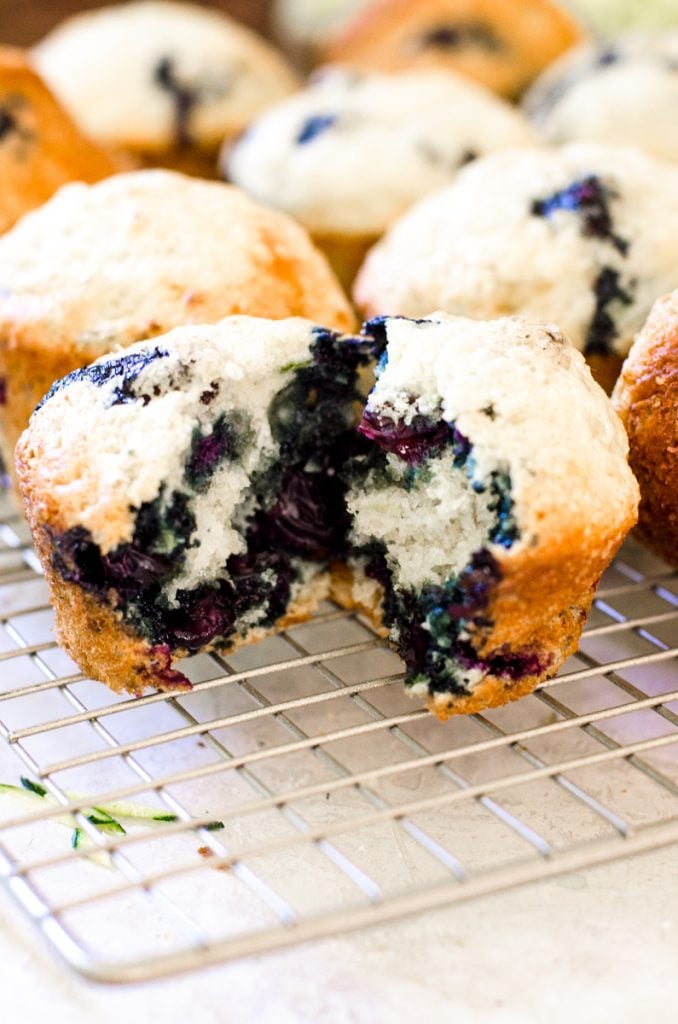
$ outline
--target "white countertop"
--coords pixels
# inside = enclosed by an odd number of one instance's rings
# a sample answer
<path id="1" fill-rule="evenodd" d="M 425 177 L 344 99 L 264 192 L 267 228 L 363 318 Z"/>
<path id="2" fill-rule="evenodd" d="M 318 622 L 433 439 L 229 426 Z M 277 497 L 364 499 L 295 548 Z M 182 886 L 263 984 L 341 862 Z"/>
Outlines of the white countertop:
<path id="1" fill-rule="evenodd" d="M 196 1021 L 205 1024 L 376 1024 L 411 1021 L 500 1022 L 607 1022 L 668 1024 L 676 1020 L 678 1001 L 678 894 L 676 883 L 678 852 L 674 847 L 603 867 L 428 914 L 404 922 L 163 981 L 122 988 L 93 986 L 56 964 L 4 890 L 0 890 L 0 974 L 4 1022 L 84 1024 L 145 1020 Z"/>

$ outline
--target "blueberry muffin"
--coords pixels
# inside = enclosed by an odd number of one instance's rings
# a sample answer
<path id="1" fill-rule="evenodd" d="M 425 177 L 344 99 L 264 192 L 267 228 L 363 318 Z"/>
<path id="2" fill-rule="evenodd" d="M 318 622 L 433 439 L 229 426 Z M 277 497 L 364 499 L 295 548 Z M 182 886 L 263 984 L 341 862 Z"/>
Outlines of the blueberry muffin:
<path id="1" fill-rule="evenodd" d="M 475 83 L 449 71 L 430 70 L 382 74 L 365 74 L 337 68 L 324 69 L 304 90 L 273 107 L 250 127 L 235 147 L 224 151 L 223 163 L 226 175 L 258 200 L 283 209 L 301 222 L 327 256 L 344 283 L 351 282 L 366 252 L 394 220 L 425 194 L 450 182 L 460 167 L 484 153 L 514 145 L 529 145 L 536 141 L 533 131 L 515 108 Z"/>
<path id="2" fill-rule="evenodd" d="M 225 137 L 235 137 L 258 112 L 296 87 L 296 76 L 272 46 L 222 12 L 172 0 L 137 0 L 75 15 L 51 32 L 32 52 L 36 66 L 85 132 L 105 145 L 131 152 L 153 163 L 207 176 L 215 176 L 217 148 Z"/>
<path id="3" fill-rule="evenodd" d="M 342 556 L 347 527 L 339 470 L 349 455 L 355 432 L 358 369 L 372 358 L 367 338 L 344 337 L 301 319 L 274 321 L 237 316 L 213 325 L 185 327 L 103 358 L 57 382 L 36 411 L 17 448 L 17 467 L 32 533 L 51 590 L 60 642 L 86 673 L 115 689 L 138 693 L 150 685 L 165 690 L 190 687 L 173 663 L 184 655 L 216 647 L 231 649 L 308 615 L 329 590 L 329 558 Z"/>
<path id="4" fill-rule="evenodd" d="M 359 8 L 367 6 L 372 0 L 273 0 L 271 8 L 272 31 L 285 50 L 293 55 L 297 64 L 309 68 L 318 63 L 320 52 L 332 36 Z"/>
<path id="5" fill-rule="evenodd" d="M 65 111 L 57 102 L 35 71 L 31 68 L 20 50 L 0 46 L 0 178 L 2 182 L 0 193 L 0 234 L 11 227 L 23 214 L 45 202 L 62 185 L 72 180 L 97 181 L 121 169 L 118 163 L 106 152 L 81 134 Z"/>
<path id="6" fill-rule="evenodd" d="M 678 28 L 650 33 L 631 33 L 594 45 L 588 44 L 574 49 L 554 64 L 539 78 L 525 98 L 525 108 L 546 140 L 555 143 L 574 141 L 593 141 L 637 146 L 651 155 L 678 163 Z"/>
<path id="7" fill-rule="evenodd" d="M 352 328 L 354 315 L 322 255 L 312 246 L 305 231 L 283 214 L 259 206 L 233 186 L 190 178 L 171 171 L 149 170 L 115 176 L 95 185 L 73 184 L 64 187 L 46 205 L 27 215 L 0 240 L 0 424 L 6 462 L 11 465 L 12 450 L 34 407 L 55 380 L 107 352 L 162 333 L 184 323 L 213 322 L 234 312 L 278 318 L 300 315 L 340 329 Z"/>
<path id="8" fill-rule="evenodd" d="M 657 302 L 627 357 L 612 397 L 613 403 L 627 430 L 630 448 L 630 463 L 640 485 L 641 498 L 637 535 L 647 546 L 678 569 L 678 290 Z"/>
<path id="9" fill-rule="evenodd" d="M 573 15 L 551 0 L 455 0 L 373 0 L 365 6 L 360 5 L 354 15 L 336 33 L 323 55 L 325 60 L 373 70 L 393 71 L 408 68 L 450 68 L 478 81 L 501 94 L 515 98 L 554 59 L 583 37 L 583 29 Z"/>
<path id="10" fill-rule="evenodd" d="M 674 0 L 576 0 L 576 4 L 573 4 L 586 20 L 600 33 L 607 34 L 627 28 L 656 28 L 664 26 L 675 26 L 678 22 L 678 11 Z"/>
<path id="11" fill-rule="evenodd" d="M 352 459 L 347 503 L 351 518 L 349 568 L 338 574 L 334 593 L 343 603 L 358 606 L 382 624 L 406 665 L 406 685 L 442 719 L 452 714 L 473 712 L 518 698 L 555 672 L 576 647 L 599 578 L 637 517 L 638 487 L 626 461 L 628 441 L 608 399 L 594 382 L 583 358 L 554 326 L 510 317 L 483 323 L 438 313 L 419 321 L 387 316 L 365 327 L 378 340 L 381 334 L 387 345 L 358 430 L 373 442 L 369 452 Z"/>
<path id="12" fill-rule="evenodd" d="M 678 168 L 653 159 L 632 148 L 578 144 L 555 150 L 513 150 L 484 157 L 462 171 L 451 186 L 422 200 L 400 219 L 368 255 L 353 290 L 358 304 L 369 316 L 397 313 L 419 318 L 435 308 L 481 319 L 515 313 L 554 321 L 587 357 L 603 385 L 610 389 L 633 339 L 657 297 L 678 285 Z"/>

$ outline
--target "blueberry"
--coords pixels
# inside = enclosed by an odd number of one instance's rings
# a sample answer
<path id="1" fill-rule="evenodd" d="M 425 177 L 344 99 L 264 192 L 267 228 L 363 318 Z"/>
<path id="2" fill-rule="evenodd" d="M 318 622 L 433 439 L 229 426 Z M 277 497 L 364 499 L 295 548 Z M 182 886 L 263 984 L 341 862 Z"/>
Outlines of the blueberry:
<path id="1" fill-rule="evenodd" d="M 508 473 L 492 472 L 490 479 L 489 488 L 491 496 L 488 506 L 489 510 L 495 513 L 496 522 L 489 534 L 489 540 L 493 543 L 501 545 L 509 549 L 519 537 L 519 529 L 513 512 L 514 504 L 511 493 L 511 480 Z"/>
<path id="2" fill-rule="evenodd" d="M 201 492 L 205 491 L 213 474 L 222 462 L 239 458 L 243 431 L 243 424 L 231 422 L 223 412 L 214 423 L 210 433 L 203 433 L 200 427 L 194 428 L 189 457 L 185 469 L 185 478 L 195 491 Z"/>
<path id="3" fill-rule="evenodd" d="M 525 677 L 540 675 L 547 670 L 553 659 L 552 655 L 538 652 L 525 648 L 517 650 L 512 650 L 507 645 L 490 654 L 487 664 L 489 672 L 494 675 L 516 681 Z"/>
<path id="4" fill-rule="evenodd" d="M 354 417 L 352 403 L 359 398 L 356 389 L 358 369 L 372 363 L 374 343 L 371 338 L 343 336 L 324 328 L 314 328 L 310 361 L 295 365 L 293 379 L 274 396 L 268 411 L 269 424 L 274 438 L 280 446 L 283 465 L 303 465 L 309 460 L 332 462 L 343 457 L 341 449 L 349 449 L 352 444 Z"/>
<path id="5" fill-rule="evenodd" d="M 384 451 L 395 454 L 408 464 L 415 465 L 442 450 L 449 439 L 449 425 L 443 421 L 434 421 L 417 413 L 408 424 L 403 419 L 395 420 L 384 417 L 365 409 L 362 419 L 358 427 L 359 432 L 374 442 Z"/>
<path id="6" fill-rule="evenodd" d="M 168 644 L 156 644 L 151 647 L 150 654 L 153 670 L 153 681 L 165 688 L 174 688 L 182 690 L 188 690 L 192 688 L 188 679 L 180 672 L 171 668 L 172 653 Z"/>
<path id="7" fill-rule="evenodd" d="M 259 620 L 259 624 L 265 627 L 270 626 L 286 612 L 292 584 L 297 576 L 288 557 L 283 551 L 257 550 L 257 546 L 261 539 L 260 535 L 253 533 L 248 537 L 248 548 L 247 553 L 229 556 L 227 566 L 235 591 L 235 609 L 238 616 L 253 608 L 264 611 Z"/>
<path id="8" fill-rule="evenodd" d="M 629 291 L 621 286 L 619 272 L 611 267 L 604 267 L 599 273 L 593 285 L 595 300 L 595 309 L 587 331 L 584 350 L 585 355 L 597 354 L 606 356 L 611 350 L 613 341 L 617 336 L 617 331 L 615 323 L 608 309 L 609 305 L 615 301 L 627 306 L 632 303 L 633 298 Z"/>
<path id="9" fill-rule="evenodd" d="M 176 75 L 174 58 L 166 56 L 160 59 L 153 70 L 153 80 L 157 86 L 169 94 L 174 106 L 175 134 L 176 143 L 180 147 L 189 146 L 191 142 L 190 129 L 190 122 L 192 113 L 200 98 L 198 90 L 181 82 Z"/>
<path id="10" fill-rule="evenodd" d="M 293 469 L 286 472 L 282 480 L 278 500 L 266 514 L 269 536 L 272 543 L 282 545 L 284 549 L 316 560 L 322 560 L 332 556 L 343 545 L 343 536 L 348 524 L 342 501 L 342 489 L 338 480 L 332 476 Z"/>
<path id="11" fill-rule="evenodd" d="M 454 457 L 454 464 L 455 468 L 462 468 L 467 465 L 470 456 L 472 451 L 472 445 L 468 438 L 459 431 L 454 423 L 449 425 L 450 439 Z"/>
<path id="12" fill-rule="evenodd" d="M 114 359 L 77 369 L 55 382 L 36 408 L 38 409 L 58 392 L 78 381 L 86 381 L 98 387 L 102 387 L 110 381 L 120 379 L 113 391 L 110 404 L 115 405 L 137 400 L 132 386 L 137 376 L 149 365 L 157 359 L 168 357 L 168 352 L 157 347 L 147 351 L 128 353 Z"/>
<path id="13" fill-rule="evenodd" d="M 335 124 L 337 120 L 337 114 L 321 114 L 311 116 L 305 120 L 298 133 L 295 139 L 296 144 L 301 145 L 305 145 L 325 132 Z"/>
<path id="14" fill-rule="evenodd" d="M 105 572 L 102 562 L 100 550 L 92 540 L 89 531 L 82 527 L 75 527 L 63 533 L 50 533 L 53 547 L 52 562 L 53 567 L 66 581 L 76 583 L 86 589 L 102 593 L 106 586 Z"/>
<path id="15" fill-rule="evenodd" d="M 503 41 L 497 37 L 487 24 L 479 21 L 469 21 L 453 23 L 442 23 L 429 29 L 420 38 L 421 47 L 449 50 L 454 50 L 474 46 L 493 52 L 501 51 L 504 47 Z"/>
<path id="16" fill-rule="evenodd" d="M 6 107 L 0 106 L 0 141 L 4 140 L 5 137 L 18 130 L 18 125 L 15 115 Z"/>
<path id="17" fill-rule="evenodd" d="M 223 580 L 218 587 L 200 587 L 193 591 L 178 591 L 177 596 L 180 608 L 166 613 L 166 628 L 175 646 L 193 652 L 219 638 L 224 638 L 231 630 L 234 619 L 234 611 L 233 592 Z"/>
<path id="18" fill-rule="evenodd" d="M 139 590 L 146 586 L 160 582 L 170 574 L 173 568 L 171 559 L 161 555 L 153 554 L 140 550 L 132 544 L 123 544 L 100 559 L 108 581 L 122 590 L 129 589 Z"/>
<path id="19" fill-rule="evenodd" d="M 619 53 L 610 47 L 606 47 L 599 52 L 596 56 L 595 62 L 598 67 L 610 66 L 619 62 L 621 58 Z"/>
<path id="20" fill-rule="evenodd" d="M 549 219 L 558 210 L 574 212 L 581 215 L 582 233 L 588 237 L 595 237 L 609 242 L 624 256 L 628 250 L 629 242 L 614 233 L 609 201 L 617 196 L 616 192 L 593 174 L 572 183 L 565 188 L 544 199 L 534 200 L 531 206 L 531 214 Z"/>

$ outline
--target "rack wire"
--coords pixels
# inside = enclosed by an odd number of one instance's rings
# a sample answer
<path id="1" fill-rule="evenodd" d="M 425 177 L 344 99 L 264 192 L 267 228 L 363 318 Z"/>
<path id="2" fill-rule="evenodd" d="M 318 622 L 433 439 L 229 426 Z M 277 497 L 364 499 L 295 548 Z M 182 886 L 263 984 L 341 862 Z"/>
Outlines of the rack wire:
<path id="1" fill-rule="evenodd" d="M 556 678 L 513 705 L 440 724 L 403 692 L 401 664 L 361 618 L 327 604 L 313 621 L 229 656 L 198 656 L 182 666 L 195 685 L 192 693 L 125 699 L 84 678 L 53 639 L 46 588 L 24 524 L 4 499 L 0 515 L 0 782 L 16 784 L 22 774 L 46 790 L 26 811 L 0 795 L 0 877 L 56 953 L 78 972 L 94 980 L 118 983 L 148 979 L 380 923 L 678 842 L 678 575 L 630 541 L 603 579 L 579 650 Z M 111 835 L 92 822 L 92 807 L 116 812 L 122 800 L 151 809 L 165 821 L 138 821 Z M 63 827 L 64 815 L 86 841 L 73 848 Z"/>

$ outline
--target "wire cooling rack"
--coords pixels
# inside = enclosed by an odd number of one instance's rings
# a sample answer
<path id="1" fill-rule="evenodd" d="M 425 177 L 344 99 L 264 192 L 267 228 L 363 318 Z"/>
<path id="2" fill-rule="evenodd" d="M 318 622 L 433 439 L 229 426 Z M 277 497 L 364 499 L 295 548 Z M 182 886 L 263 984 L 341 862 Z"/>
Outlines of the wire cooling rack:
<path id="1" fill-rule="evenodd" d="M 327 605 L 314 621 L 226 658 L 213 655 L 192 658 L 184 669 L 196 685 L 190 694 L 125 699 L 84 678 L 53 641 L 46 589 L 24 525 L 5 501 L 0 530 L 0 734 L 0 782 L 17 785 L 22 774 L 47 792 L 18 808 L 9 791 L 0 792 L 0 877 L 55 951 L 80 973 L 103 982 L 143 980 L 391 920 L 665 845 L 678 839 L 678 576 L 630 541 L 604 578 L 579 651 L 557 678 L 511 706 L 440 724 L 402 691 L 400 663 L 360 618 Z M 166 821 L 125 821 L 124 832 L 109 833 L 92 824 L 118 809 L 122 800 L 151 809 Z M 72 847 L 73 825 L 82 842 Z"/>

